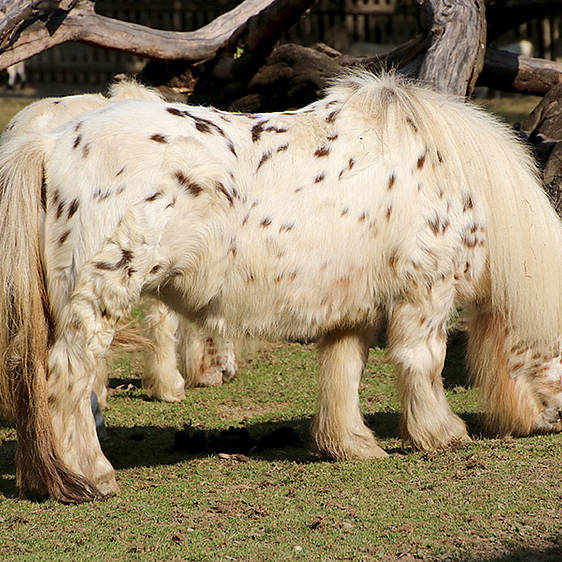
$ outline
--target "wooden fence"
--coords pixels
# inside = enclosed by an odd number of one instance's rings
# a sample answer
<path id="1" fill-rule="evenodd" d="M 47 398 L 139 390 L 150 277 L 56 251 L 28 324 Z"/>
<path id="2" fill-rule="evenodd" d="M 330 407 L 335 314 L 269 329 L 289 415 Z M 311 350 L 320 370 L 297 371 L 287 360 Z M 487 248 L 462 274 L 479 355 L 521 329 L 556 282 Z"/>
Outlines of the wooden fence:
<path id="1" fill-rule="evenodd" d="M 341 51 L 357 54 L 380 53 L 381 45 L 394 46 L 410 38 L 417 32 L 416 0 L 318 0 L 311 10 L 285 35 L 284 40 L 308 44 L 323 42 Z M 73 43 L 68 43 L 53 48 L 30 59 L 27 66 L 29 81 L 33 84 L 56 84 L 74 86 L 78 89 L 95 88 L 110 81 L 115 74 L 122 72 L 137 72 L 147 62 L 142 58 L 103 48 Z M 236 0 L 101 0 L 96 3 L 96 12 L 107 16 L 165 30 L 187 31 L 199 28 L 240 3 Z M 544 20 L 535 20 L 517 30 L 504 39 L 503 44 L 521 39 L 530 39 L 535 47 L 535 55 L 550 58 L 562 57 L 562 17 L 558 16 Z"/>

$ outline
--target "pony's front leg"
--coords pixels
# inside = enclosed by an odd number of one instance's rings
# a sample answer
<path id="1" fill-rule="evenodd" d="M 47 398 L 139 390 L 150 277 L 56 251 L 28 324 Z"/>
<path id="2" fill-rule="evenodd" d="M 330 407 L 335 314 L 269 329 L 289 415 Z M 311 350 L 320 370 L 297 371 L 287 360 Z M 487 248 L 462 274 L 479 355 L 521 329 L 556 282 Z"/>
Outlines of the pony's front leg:
<path id="1" fill-rule="evenodd" d="M 154 351 L 146 355 L 145 370 L 142 385 L 148 395 L 162 401 L 175 402 L 185 399 L 185 380 L 177 368 L 176 349 L 176 334 L 178 323 L 177 315 L 164 304 L 150 298 L 147 302 L 146 319 L 151 341 L 154 345 Z"/>
<path id="2" fill-rule="evenodd" d="M 83 477 L 95 487 L 95 492 L 103 496 L 114 494 L 118 489 L 113 468 L 103 454 L 96 433 L 95 421 L 91 408 L 91 396 L 100 357 L 109 349 L 118 321 L 130 313 L 133 305 L 138 301 L 143 285 L 155 276 L 154 272 L 163 269 L 155 260 L 158 235 L 149 228 L 151 223 L 142 209 L 132 208 L 103 248 L 82 267 L 69 302 L 62 311 L 57 337 L 48 357 L 49 376 L 47 383 L 48 403 L 58 452 L 69 469 Z"/>
<path id="3" fill-rule="evenodd" d="M 377 445 L 374 435 L 366 426 L 361 415 L 358 392 L 361 377 L 368 354 L 371 332 L 355 330 L 334 332 L 324 337 L 320 344 L 320 390 L 318 408 L 312 427 L 312 438 L 318 452 L 324 456 L 336 459 L 356 459 L 386 457 L 387 453 Z"/>
<path id="4" fill-rule="evenodd" d="M 404 442 L 416 449 L 431 450 L 445 447 L 452 443 L 470 440 L 463 421 L 451 411 L 444 393 L 441 374 L 444 363 L 446 350 L 446 324 L 452 305 L 451 289 L 444 284 L 442 288 L 434 287 L 431 296 L 424 301 L 416 303 L 402 303 L 394 308 L 391 315 L 388 328 L 389 354 L 394 363 L 397 375 L 397 387 L 402 410 L 401 431 Z"/>

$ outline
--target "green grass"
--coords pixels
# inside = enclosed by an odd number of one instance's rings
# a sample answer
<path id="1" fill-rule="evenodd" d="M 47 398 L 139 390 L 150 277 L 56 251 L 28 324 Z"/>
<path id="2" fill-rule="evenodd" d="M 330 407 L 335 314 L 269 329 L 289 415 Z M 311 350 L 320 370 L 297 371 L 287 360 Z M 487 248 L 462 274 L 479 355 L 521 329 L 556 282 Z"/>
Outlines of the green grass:
<path id="1" fill-rule="evenodd" d="M 218 388 L 192 389 L 184 403 L 166 404 L 147 400 L 139 386 L 140 359 L 132 354 L 116 360 L 106 417 L 111 433 L 103 448 L 117 470 L 121 493 L 118 497 L 81 506 L 62 506 L 50 501 L 39 503 L 15 500 L 14 449 L 15 429 L 5 424 L 0 430 L 0 558 L 60 560 L 106 559 L 267 560 L 393 560 L 397 559 L 450 560 L 488 559 L 507 556 L 524 561 L 533 554 L 553 561 L 561 552 L 560 514 L 562 445 L 560 436 L 540 436 L 522 439 L 498 439 L 482 437 L 477 415 L 479 409 L 476 391 L 451 381 L 446 392 L 454 409 L 468 422 L 474 438 L 470 445 L 430 454 L 403 451 L 399 440 L 397 402 L 392 386 L 392 370 L 379 349 L 372 350 L 361 391 L 362 408 L 390 458 L 372 462 L 325 462 L 314 456 L 306 442 L 317 385 L 315 354 L 311 346 L 291 344 L 274 346 L 244 361 L 240 375 L 231 383 Z M 219 430 L 233 425 L 246 427 L 254 437 L 283 424 L 294 428 L 305 441 L 304 446 L 269 449 L 244 457 L 195 454 L 172 450 L 175 432 L 187 423 L 206 430 Z M 454 362 L 447 371 L 458 375 L 462 368 Z"/>

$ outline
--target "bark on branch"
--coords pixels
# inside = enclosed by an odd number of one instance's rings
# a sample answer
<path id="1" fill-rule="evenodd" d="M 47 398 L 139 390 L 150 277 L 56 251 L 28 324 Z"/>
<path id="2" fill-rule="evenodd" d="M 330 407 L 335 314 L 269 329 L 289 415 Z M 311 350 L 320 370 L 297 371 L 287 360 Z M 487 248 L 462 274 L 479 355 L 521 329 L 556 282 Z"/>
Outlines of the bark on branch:
<path id="1" fill-rule="evenodd" d="M 16 38 L 0 48 L 0 69 L 67 41 L 75 41 L 115 49 L 150 58 L 174 60 L 202 61 L 214 57 L 221 48 L 228 47 L 243 39 L 248 49 L 259 48 L 264 42 L 264 38 L 270 35 L 276 37 L 304 11 L 312 4 L 314 0 L 248 0 L 199 29 L 191 32 L 178 32 L 158 30 L 132 23 L 109 18 L 95 13 L 92 0 L 77 0 L 65 9 L 36 16 L 34 22 L 25 22 L 28 26 L 18 31 Z M 29 2 L 20 2 L 21 7 L 20 18 L 29 12 Z M 12 20 L 17 16 L 13 12 Z"/>
<path id="2" fill-rule="evenodd" d="M 471 93 L 483 65 L 486 42 L 486 23 L 483 0 L 457 0 L 453 2 L 446 0 L 417 0 L 420 5 L 419 16 L 421 26 L 431 39 L 431 43 L 418 71 L 418 77 L 442 91 L 464 96 Z"/>
<path id="3" fill-rule="evenodd" d="M 484 68 L 480 76 L 479 84 L 504 91 L 514 91 L 527 94 L 544 95 L 553 87 L 562 82 L 562 63 L 519 55 L 506 51 L 488 48 L 486 54 Z"/>

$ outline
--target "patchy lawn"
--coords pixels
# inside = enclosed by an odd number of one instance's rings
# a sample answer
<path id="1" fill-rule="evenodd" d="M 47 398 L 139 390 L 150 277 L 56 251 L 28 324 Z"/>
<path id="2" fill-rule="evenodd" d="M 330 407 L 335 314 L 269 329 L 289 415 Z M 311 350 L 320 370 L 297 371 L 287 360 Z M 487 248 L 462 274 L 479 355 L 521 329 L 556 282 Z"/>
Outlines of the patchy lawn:
<path id="1" fill-rule="evenodd" d="M 317 383 L 315 353 L 311 345 L 288 344 L 273 346 L 244 360 L 240 374 L 233 382 L 223 387 L 191 390 L 182 404 L 166 404 L 147 400 L 139 386 L 140 358 L 130 355 L 116 360 L 106 417 L 110 430 L 104 449 L 118 471 L 121 496 L 82 506 L 61 506 L 50 501 L 39 503 L 15 500 L 14 430 L 8 423 L 0 428 L 0 558 L 9 560 L 22 557 L 61 560 L 94 559 L 282 560 L 397 560 L 557 560 L 561 557 L 562 443 L 561 435 L 497 439 L 481 435 L 477 392 L 458 382 L 463 379 L 463 367 L 454 361 L 446 370 L 456 378 L 447 383 L 449 401 L 468 423 L 474 440 L 470 445 L 431 454 L 404 452 L 399 439 L 397 403 L 392 386 L 392 371 L 380 349 L 372 350 L 361 391 L 364 413 L 390 457 L 381 461 L 323 462 L 312 453 L 307 442 Z M 291 428 L 294 439 L 279 448 L 269 447 L 240 454 L 225 446 L 225 452 L 193 453 L 175 443 L 176 434 L 186 424 L 216 436 L 231 425 L 245 429 L 254 441 L 278 428 Z"/>

